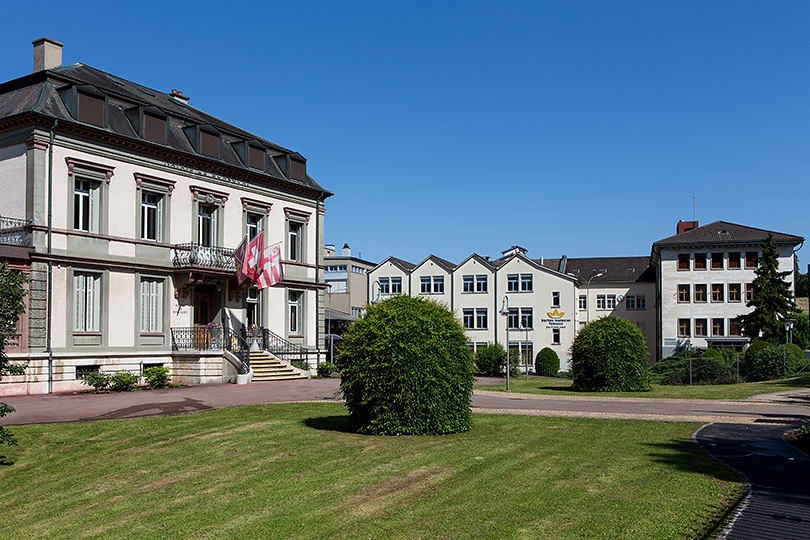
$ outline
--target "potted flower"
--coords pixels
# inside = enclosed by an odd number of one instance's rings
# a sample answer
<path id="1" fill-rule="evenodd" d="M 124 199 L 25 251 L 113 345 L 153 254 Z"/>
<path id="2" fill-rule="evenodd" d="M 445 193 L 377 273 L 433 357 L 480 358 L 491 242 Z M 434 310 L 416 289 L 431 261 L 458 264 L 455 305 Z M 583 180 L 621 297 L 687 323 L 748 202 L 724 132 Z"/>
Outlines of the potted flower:
<path id="1" fill-rule="evenodd" d="M 248 326 L 248 330 L 253 340 L 250 347 L 251 350 L 259 350 L 260 348 L 258 344 L 258 339 L 260 338 L 263 328 L 262 326 L 254 323 Z"/>

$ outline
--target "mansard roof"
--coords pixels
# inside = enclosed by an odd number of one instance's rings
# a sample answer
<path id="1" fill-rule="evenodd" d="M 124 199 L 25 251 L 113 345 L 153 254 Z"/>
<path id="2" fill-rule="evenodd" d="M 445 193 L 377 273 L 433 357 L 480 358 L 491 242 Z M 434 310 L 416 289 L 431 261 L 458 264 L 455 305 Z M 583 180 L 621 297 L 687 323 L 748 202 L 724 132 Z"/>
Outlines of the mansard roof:
<path id="1" fill-rule="evenodd" d="M 58 119 L 58 129 L 81 129 L 81 134 L 99 138 L 109 144 L 120 144 L 129 149 L 135 148 L 156 153 L 165 159 L 187 160 L 191 158 L 202 163 L 206 162 L 221 170 L 232 168 L 259 178 L 263 177 L 273 184 L 315 192 L 324 197 L 332 195 L 305 173 L 305 165 L 292 172 L 293 166 L 287 164 L 293 161 L 305 164 L 305 158 L 300 154 L 244 130 L 189 105 L 181 93 L 166 93 L 134 83 L 83 64 L 74 64 L 41 71 L 0 84 L 0 132 L 11 130 L 33 123 L 48 128 Z M 77 115 L 71 113 L 72 104 L 65 102 L 73 89 L 105 99 L 106 122 L 103 127 L 79 121 Z M 166 138 L 163 144 L 149 140 L 143 136 L 144 130 L 138 129 L 133 120 L 138 117 L 139 111 L 166 119 Z M 190 140 L 189 133 L 195 129 L 213 133 L 220 138 L 220 155 L 215 157 L 205 154 Z M 265 169 L 250 168 L 247 157 L 247 144 L 265 151 L 267 156 Z"/>

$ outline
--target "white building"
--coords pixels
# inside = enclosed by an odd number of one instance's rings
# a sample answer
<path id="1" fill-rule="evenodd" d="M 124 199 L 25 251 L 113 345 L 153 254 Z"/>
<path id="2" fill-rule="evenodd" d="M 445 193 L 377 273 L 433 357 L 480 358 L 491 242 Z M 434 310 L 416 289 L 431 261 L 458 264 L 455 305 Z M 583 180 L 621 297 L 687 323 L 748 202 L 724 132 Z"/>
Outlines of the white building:
<path id="1" fill-rule="evenodd" d="M 762 245 L 771 233 L 775 241 L 779 258 L 779 270 L 790 272 L 790 285 L 794 287 L 793 274 L 795 261 L 794 248 L 805 240 L 801 237 L 720 221 L 699 227 L 697 222 L 679 222 L 676 235 L 655 242 L 652 247 L 651 261 L 656 273 L 658 313 L 657 346 L 658 359 L 672 355 L 687 345 L 703 349 L 712 344 L 741 346 L 749 340 L 742 336 L 733 318 L 751 311 L 746 303 L 749 298 Z"/>
<path id="2" fill-rule="evenodd" d="M 82 376 L 91 371 L 139 370 L 148 365 L 169 366 L 173 381 L 206 382 L 227 380 L 243 368 L 228 349 L 238 347 L 246 325 L 254 322 L 268 328 L 271 340 L 299 353 L 315 364 L 323 345 L 323 295 L 322 260 L 324 199 L 332 195 L 306 174 L 306 160 L 298 154 L 195 109 L 181 92 L 165 93 L 133 83 L 82 64 L 61 66 L 61 44 L 44 38 L 35 42 L 34 73 L 0 85 L 0 215 L 20 219 L 29 233 L 25 254 L 18 249 L 10 256 L 29 270 L 31 292 L 28 309 L 12 359 L 29 363 L 25 376 L 9 377 L 0 383 L 0 394 L 79 389 Z M 262 231 L 268 244 L 283 242 L 284 282 L 260 292 L 236 281 L 233 250 L 246 235 L 252 237 Z"/>

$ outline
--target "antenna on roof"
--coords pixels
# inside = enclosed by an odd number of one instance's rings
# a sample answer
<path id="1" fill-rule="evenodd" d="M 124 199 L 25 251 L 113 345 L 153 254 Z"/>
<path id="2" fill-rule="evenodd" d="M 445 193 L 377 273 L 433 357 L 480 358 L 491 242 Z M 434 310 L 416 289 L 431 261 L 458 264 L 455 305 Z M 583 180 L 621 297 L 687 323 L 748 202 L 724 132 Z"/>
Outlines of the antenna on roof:
<path id="1" fill-rule="evenodd" d="M 697 221 L 696 216 L 696 196 L 697 195 L 693 194 L 693 221 Z"/>

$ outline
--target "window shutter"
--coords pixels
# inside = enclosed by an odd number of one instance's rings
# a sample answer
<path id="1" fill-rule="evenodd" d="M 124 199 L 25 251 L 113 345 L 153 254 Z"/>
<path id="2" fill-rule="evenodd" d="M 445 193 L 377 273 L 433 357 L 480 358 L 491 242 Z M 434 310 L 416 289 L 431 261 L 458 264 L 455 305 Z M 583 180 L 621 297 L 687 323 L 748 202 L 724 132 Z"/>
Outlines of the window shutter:
<path id="1" fill-rule="evenodd" d="M 84 321 L 85 317 L 84 310 L 86 298 L 85 299 L 84 275 L 76 273 L 78 274 L 74 274 L 74 321 L 74 331 L 80 331 L 84 330 Z"/>

